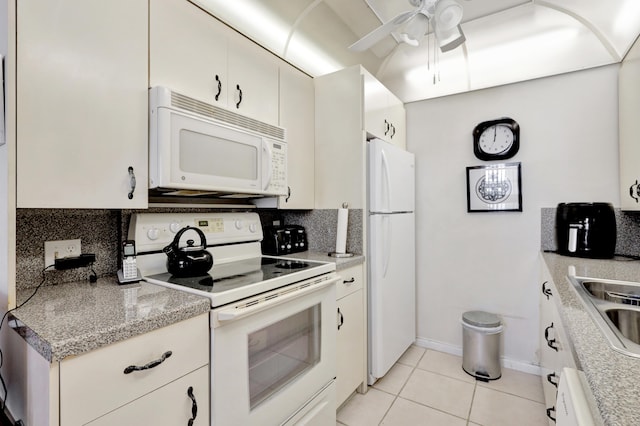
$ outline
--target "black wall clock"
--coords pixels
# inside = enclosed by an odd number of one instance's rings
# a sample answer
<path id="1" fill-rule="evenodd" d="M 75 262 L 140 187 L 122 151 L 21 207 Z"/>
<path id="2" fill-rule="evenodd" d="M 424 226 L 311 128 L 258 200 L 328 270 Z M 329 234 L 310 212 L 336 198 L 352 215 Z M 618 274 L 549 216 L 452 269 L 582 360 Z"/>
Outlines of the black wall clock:
<path id="1" fill-rule="evenodd" d="M 519 137 L 520 129 L 518 124 L 514 119 L 504 117 L 499 119 L 487 121 L 478 124 L 473 131 L 473 141 L 474 153 L 477 158 L 484 161 L 509 159 L 514 156 L 519 150 Z"/>

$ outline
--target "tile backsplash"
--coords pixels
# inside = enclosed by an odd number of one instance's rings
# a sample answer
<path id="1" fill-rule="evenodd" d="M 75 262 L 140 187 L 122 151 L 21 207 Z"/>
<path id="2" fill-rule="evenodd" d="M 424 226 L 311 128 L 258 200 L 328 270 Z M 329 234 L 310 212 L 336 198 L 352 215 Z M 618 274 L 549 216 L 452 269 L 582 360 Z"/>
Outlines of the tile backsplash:
<path id="1" fill-rule="evenodd" d="M 17 289 L 35 288 L 43 278 L 44 260 L 44 242 L 52 240 L 81 239 L 83 253 L 93 253 L 97 256 L 93 269 L 98 276 L 113 275 L 119 266 L 119 243 L 126 238 L 130 216 L 135 211 L 127 210 L 78 210 L 56 209 L 17 209 L 17 270 L 16 277 Z M 328 253 L 335 250 L 337 219 L 338 210 L 281 211 L 277 210 L 258 210 L 263 226 L 271 224 L 275 219 L 282 224 L 295 224 L 304 226 L 307 230 L 310 250 Z M 615 209 L 617 228 L 616 254 L 628 256 L 640 256 L 640 213 L 626 212 Z M 363 254 L 363 209 L 351 209 L 349 213 L 349 224 L 347 236 L 347 251 L 357 254 Z M 556 251 L 555 232 L 555 208 L 542 208 L 541 213 L 541 250 Z M 87 279 L 91 271 L 88 267 L 70 270 L 47 272 L 47 285 Z M 144 212 L 188 212 L 194 209 L 152 208 Z"/>
<path id="2" fill-rule="evenodd" d="M 16 286 L 18 290 L 37 287 L 43 278 L 44 260 L 44 242 L 55 240 L 81 239 L 82 253 L 94 253 L 97 259 L 92 268 L 98 276 L 114 275 L 119 267 L 120 242 L 126 239 L 129 222 L 133 210 L 82 210 L 60 209 L 17 209 L 16 252 L 17 256 L 16 275 Z M 285 224 L 296 224 L 304 226 L 307 230 L 310 250 L 329 252 L 335 250 L 337 219 L 337 210 L 288 211 L 268 210 L 258 210 L 263 226 L 271 224 L 273 220 L 279 220 Z M 350 210 L 347 240 L 347 251 L 361 255 L 363 249 L 362 232 L 363 210 Z M 87 279 L 92 271 L 91 268 L 81 268 L 64 271 L 57 271 L 52 269 L 46 273 L 46 285 Z M 165 208 L 151 208 L 140 212 L 175 212 L 212 211 L 203 209 Z"/>

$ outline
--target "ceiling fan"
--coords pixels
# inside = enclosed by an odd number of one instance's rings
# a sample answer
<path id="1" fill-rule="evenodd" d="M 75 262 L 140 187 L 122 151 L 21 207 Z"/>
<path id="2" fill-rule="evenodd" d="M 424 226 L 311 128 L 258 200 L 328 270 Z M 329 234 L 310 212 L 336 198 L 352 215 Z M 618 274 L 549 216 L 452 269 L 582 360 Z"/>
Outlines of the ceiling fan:
<path id="1" fill-rule="evenodd" d="M 441 51 L 445 52 L 456 48 L 466 40 L 460 25 L 464 7 L 454 0 L 408 0 L 416 9 L 402 13 L 372 31 L 350 46 L 351 51 L 359 52 L 369 49 L 387 36 L 393 33 L 403 42 L 413 46 L 418 46 L 421 39 L 428 33 L 430 24 L 433 28 Z"/>

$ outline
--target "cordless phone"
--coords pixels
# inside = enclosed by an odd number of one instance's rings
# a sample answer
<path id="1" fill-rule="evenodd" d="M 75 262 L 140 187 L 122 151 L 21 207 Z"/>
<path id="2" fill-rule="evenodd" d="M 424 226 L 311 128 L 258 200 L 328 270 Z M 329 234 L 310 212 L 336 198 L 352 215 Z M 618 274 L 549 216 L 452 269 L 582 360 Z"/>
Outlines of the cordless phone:
<path id="1" fill-rule="evenodd" d="M 123 283 L 138 282 L 141 278 L 137 266 L 136 256 L 135 241 L 131 240 L 127 240 L 123 242 L 122 253 L 122 268 L 118 272 L 118 279 L 121 284 Z"/>

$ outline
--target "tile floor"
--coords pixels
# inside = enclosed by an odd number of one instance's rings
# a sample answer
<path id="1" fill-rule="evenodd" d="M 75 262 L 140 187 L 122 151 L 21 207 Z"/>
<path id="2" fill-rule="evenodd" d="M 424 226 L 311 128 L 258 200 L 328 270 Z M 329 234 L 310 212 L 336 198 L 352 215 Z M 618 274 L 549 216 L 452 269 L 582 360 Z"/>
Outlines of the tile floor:
<path id="1" fill-rule="evenodd" d="M 410 426 L 419 425 L 442 426 L 546 426 L 547 422 L 541 381 L 539 376 L 502 368 L 502 378 L 489 382 L 477 381 L 461 369 L 462 361 L 460 357 L 415 346 L 411 346 L 385 377 L 372 386 L 366 394 L 354 394 L 337 413 L 337 425 L 358 426 L 384 425 L 389 426 Z"/>

